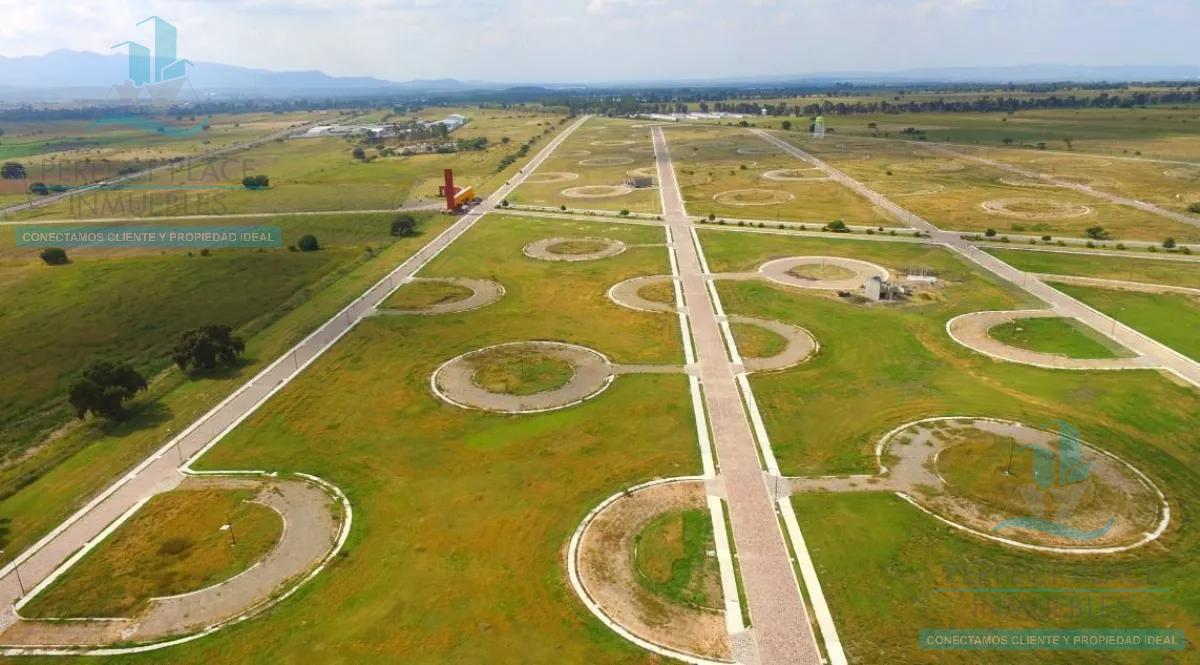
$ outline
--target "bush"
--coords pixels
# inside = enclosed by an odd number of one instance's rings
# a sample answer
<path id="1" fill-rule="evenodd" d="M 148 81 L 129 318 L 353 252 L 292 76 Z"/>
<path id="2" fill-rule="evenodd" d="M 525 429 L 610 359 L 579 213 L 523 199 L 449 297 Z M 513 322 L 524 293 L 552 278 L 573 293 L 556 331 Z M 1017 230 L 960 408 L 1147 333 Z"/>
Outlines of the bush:
<path id="1" fill-rule="evenodd" d="M 1189 255 L 1193 253 L 1190 247 L 1184 246 L 1180 248 L 1180 252 L 1183 254 Z"/>
<path id="2" fill-rule="evenodd" d="M 560 210 L 565 212 L 566 210 L 567 212 L 567 207 L 565 204 L 560 206 Z"/>
<path id="3" fill-rule="evenodd" d="M 1200 214 L 1200 202 L 1196 202 L 1189 205 L 1188 208 L 1189 212 Z"/>
<path id="4" fill-rule="evenodd" d="M 299 239 L 296 245 L 300 251 L 308 252 L 320 250 L 319 244 L 315 236 L 310 234 L 306 234 Z"/>
<path id="5" fill-rule="evenodd" d="M 824 230 L 840 233 L 846 233 L 850 232 L 843 220 L 838 219 L 832 221 L 825 225 Z"/>
<path id="6" fill-rule="evenodd" d="M 996 236 L 997 232 L 994 228 L 987 228 L 984 235 L 990 238 Z"/>
<path id="7" fill-rule="evenodd" d="M 626 217 L 630 215 L 630 210 L 626 209 L 623 209 L 619 211 L 619 215 L 623 217 Z"/>
<path id="8" fill-rule="evenodd" d="M 40 258 L 49 266 L 68 264 L 69 260 L 66 251 L 60 248 L 46 248 L 41 251 Z"/>
<path id="9" fill-rule="evenodd" d="M 36 182 L 31 184 L 29 189 L 32 194 L 43 196 L 48 195 L 50 191 L 48 186 L 43 182 Z"/>
<path id="10" fill-rule="evenodd" d="M 1148 251 L 1152 253 L 1156 253 L 1159 249 L 1155 246 L 1151 245 L 1147 247 Z"/>
<path id="11" fill-rule="evenodd" d="M 1052 239 L 1052 237 L 1048 235 L 1043 235 L 1040 239 L 1044 242 L 1050 242 Z"/>
<path id="12" fill-rule="evenodd" d="M 399 214 L 392 222 L 390 228 L 391 235 L 407 237 L 413 235 L 417 224 L 416 220 L 412 215 L 404 214 Z"/>
<path id="13" fill-rule="evenodd" d="M 1162 246 L 1166 249 L 1174 249 L 1176 246 L 1176 240 L 1172 237 L 1168 237 L 1163 241 Z"/>
<path id="14" fill-rule="evenodd" d="M 1126 246 L 1122 243 L 1119 243 L 1116 245 L 1116 249 L 1121 250 L 1125 250 Z"/>
<path id="15" fill-rule="evenodd" d="M 1097 226 L 1086 228 L 1086 236 L 1094 240 L 1105 240 L 1109 238 L 1109 234 L 1103 227 Z"/>
<path id="16" fill-rule="evenodd" d="M 509 202 L 506 198 L 502 200 L 500 206 L 506 208 L 510 206 Z"/>
<path id="17" fill-rule="evenodd" d="M 243 186 L 247 189 L 254 190 L 265 189 L 270 186 L 269 177 L 265 175 L 248 176 L 244 177 L 242 181 Z"/>

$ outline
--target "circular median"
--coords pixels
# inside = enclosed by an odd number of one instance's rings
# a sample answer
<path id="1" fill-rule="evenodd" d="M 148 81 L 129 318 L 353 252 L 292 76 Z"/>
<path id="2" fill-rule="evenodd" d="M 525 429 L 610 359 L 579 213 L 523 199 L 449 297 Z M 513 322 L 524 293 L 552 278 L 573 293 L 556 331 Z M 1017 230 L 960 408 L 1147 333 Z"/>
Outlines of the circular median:
<path id="1" fill-rule="evenodd" d="M 619 305 L 638 311 L 657 312 L 676 312 L 674 278 L 669 275 L 635 277 L 618 283 L 608 290 L 608 297 Z"/>
<path id="2" fill-rule="evenodd" d="M 1071 357 L 1063 353 L 1055 353 L 1016 346 L 1004 343 L 1004 336 L 990 334 L 993 329 L 1003 325 L 1024 320 L 1062 318 L 1054 310 L 1007 310 L 975 312 L 958 316 L 947 322 L 946 329 L 951 338 L 963 346 L 998 360 L 1051 369 L 1086 370 L 1108 370 L 1145 369 L 1151 367 L 1144 361 L 1135 357 L 1082 358 Z"/>
<path id="3" fill-rule="evenodd" d="M 401 286 L 379 306 L 380 314 L 402 314 L 431 315 L 470 311 L 496 302 L 504 295 L 504 289 L 500 284 L 491 280 L 459 278 L 413 278 L 411 282 Z"/>
<path id="4" fill-rule="evenodd" d="M 516 414 L 548 411 L 577 404 L 597 395 L 610 385 L 614 377 L 610 362 L 598 352 L 581 346 L 557 342 L 532 341 L 507 343 L 483 348 L 456 357 L 437 368 L 431 378 L 431 387 L 435 395 L 444 401 L 461 408 Z"/>
<path id="5" fill-rule="evenodd" d="M 886 280 L 890 275 L 885 268 L 869 262 L 839 257 L 813 256 L 784 258 L 771 261 L 760 266 L 759 273 L 768 280 L 788 286 L 811 289 L 850 291 L 861 288 L 866 280 L 875 275 Z"/>
<path id="6" fill-rule="evenodd" d="M 965 169 L 965 165 L 959 161 L 951 159 L 933 159 L 910 162 L 896 163 L 887 165 L 887 169 L 895 172 L 915 174 L 940 173 L 961 171 Z"/>
<path id="7" fill-rule="evenodd" d="M 1011 198 L 986 201 L 979 205 L 988 213 L 1014 218 L 1034 221 L 1041 220 L 1068 219 L 1086 216 L 1094 213 L 1094 209 L 1086 205 L 1049 199 L 1033 198 Z"/>
<path id="8" fill-rule="evenodd" d="M 578 165 L 582 166 L 595 167 L 613 166 L 634 163 L 635 160 L 631 157 L 598 157 L 579 161 Z"/>
<path id="9" fill-rule="evenodd" d="M 637 142 L 633 140 L 597 140 L 590 143 L 591 146 L 600 147 L 617 147 L 631 145 L 633 145 Z"/>
<path id="10" fill-rule="evenodd" d="M 802 328 L 774 320 L 743 316 L 731 315 L 729 321 L 746 370 L 752 372 L 776 371 L 796 366 L 811 357 L 819 347 L 811 334 Z"/>
<path id="11" fill-rule="evenodd" d="M 606 238 L 588 237 L 565 238 L 559 237 L 539 240 L 524 246 L 523 253 L 528 257 L 541 260 L 569 262 L 595 260 L 617 255 L 625 251 L 626 245 L 620 241 Z"/>
<path id="12" fill-rule="evenodd" d="M 564 197 L 585 199 L 596 198 L 608 198 L 626 195 L 634 191 L 633 188 L 626 185 L 588 185 L 565 189 L 560 192 Z"/>
<path id="13" fill-rule="evenodd" d="M 570 181 L 575 180 L 580 178 L 580 174 L 572 172 L 543 172 L 531 174 L 524 181 L 529 184 L 545 184 Z"/>
<path id="14" fill-rule="evenodd" d="M 762 179 L 773 181 L 797 181 L 801 182 L 810 181 L 827 181 L 831 179 L 823 170 L 814 167 L 805 169 L 779 169 L 767 171 L 761 175 Z"/>
<path id="15" fill-rule="evenodd" d="M 713 195 L 713 201 L 726 205 L 751 207 L 778 205 L 795 199 L 795 195 L 787 191 L 755 188 L 745 188 L 747 189 L 730 190 Z"/>

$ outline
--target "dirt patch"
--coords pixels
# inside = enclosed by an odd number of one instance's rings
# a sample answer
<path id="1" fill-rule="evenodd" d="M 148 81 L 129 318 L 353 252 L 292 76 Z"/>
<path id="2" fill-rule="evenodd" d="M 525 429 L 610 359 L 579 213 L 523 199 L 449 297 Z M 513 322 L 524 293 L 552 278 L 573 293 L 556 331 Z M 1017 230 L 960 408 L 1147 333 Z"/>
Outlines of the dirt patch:
<path id="1" fill-rule="evenodd" d="M 555 261 L 579 261 L 594 260 L 616 255 L 625 251 L 626 245 L 619 241 L 606 238 L 586 237 L 576 238 L 549 238 L 536 241 L 522 248 L 525 255 L 535 259 Z"/>
<path id="2" fill-rule="evenodd" d="M 703 658 L 727 660 L 731 658 L 731 649 L 722 611 L 709 609 L 667 599 L 648 590 L 637 578 L 636 562 L 636 538 L 654 518 L 687 509 L 706 509 L 705 487 L 702 481 L 687 480 L 657 484 L 631 491 L 605 505 L 584 527 L 574 556 L 579 578 L 588 597 L 613 621 L 638 637 L 675 651 Z"/>

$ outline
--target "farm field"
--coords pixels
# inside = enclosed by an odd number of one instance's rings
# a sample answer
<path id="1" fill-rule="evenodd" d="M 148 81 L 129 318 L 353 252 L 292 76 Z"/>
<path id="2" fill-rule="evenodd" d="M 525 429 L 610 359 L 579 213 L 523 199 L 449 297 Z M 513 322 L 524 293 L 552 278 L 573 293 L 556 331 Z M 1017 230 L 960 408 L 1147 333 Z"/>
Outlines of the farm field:
<path id="1" fill-rule="evenodd" d="M 539 111 L 472 110 L 468 124 L 450 136 L 451 140 L 487 137 L 487 149 L 441 154 L 385 155 L 370 146 L 364 149 L 365 159 L 354 159 L 352 152 L 359 142 L 345 137 L 295 138 L 275 141 L 207 163 L 189 164 L 108 190 L 85 193 L 71 199 L 15 215 L 19 219 L 158 217 L 175 215 L 395 209 L 403 205 L 438 204 L 437 186 L 442 182 L 442 168 L 455 168 L 458 184 L 473 185 L 482 196 L 488 194 L 519 168 L 516 164 L 500 169 L 501 160 L 525 143 L 557 129 L 563 116 Z M 250 191 L 241 185 L 243 176 L 265 174 L 270 178 L 270 188 Z M 427 114 L 438 119 L 455 109 L 439 109 Z"/>
<path id="2" fill-rule="evenodd" d="M 388 232 L 389 216 L 374 219 L 311 216 L 278 219 L 286 242 L 303 231 L 317 235 L 325 249 L 311 253 L 276 250 L 213 250 L 210 256 L 191 256 L 179 251 L 106 257 L 101 249 L 64 267 L 32 264 L 27 249 L 8 258 L 19 263 L 0 269 L 22 317 L 3 319 L 11 329 L 6 338 L 22 342 L 8 345 L 9 367 L 22 372 L 21 383 L 8 382 L 9 396 L 5 413 L 6 460 L 0 472 L 0 520 L 7 522 L 6 557 L 11 557 L 58 522 L 77 504 L 185 427 L 448 225 L 447 217 L 424 217 L 413 237 L 392 239 Z M 132 404 L 129 419 L 114 424 L 95 419 L 66 425 L 70 416 L 62 391 L 84 364 L 96 356 L 133 361 L 151 384 Z M 239 365 L 230 370 L 186 377 L 171 365 L 166 352 L 181 330 L 222 321 L 244 337 L 247 349 Z M 66 326 L 61 320 L 63 311 L 89 313 L 78 326 Z M 39 321 L 45 322 L 32 334 L 27 326 Z"/>
<path id="3" fill-rule="evenodd" d="M 1099 226 L 1114 238 L 1160 242 L 1170 236 L 1181 242 L 1200 241 L 1200 228 L 1039 182 L 1031 182 L 996 167 L 972 163 L 914 143 L 829 137 L 821 141 L 784 134 L 788 140 L 871 187 L 942 229 L 981 232 L 993 228 L 1002 235 L 1006 232 L 1087 238 L 1086 229 Z"/>
<path id="4" fill-rule="evenodd" d="M 657 173 L 647 126 L 642 123 L 621 119 L 593 118 L 571 136 L 541 167 L 538 171 L 508 198 L 511 204 L 578 210 L 628 211 L 653 214 L 661 212 Z M 650 178 L 651 187 L 629 187 L 629 179 L 634 177 Z"/>
<path id="5" fill-rule="evenodd" d="M 690 215 L 807 222 L 822 225 L 838 218 L 851 225 L 895 226 L 896 222 L 841 185 L 825 179 L 823 173 L 813 169 L 742 129 L 727 129 L 687 126 L 667 130 L 675 171 Z"/>
<path id="6" fill-rule="evenodd" d="M 1200 289 L 1200 261 L 1173 260 L 1119 255 L 1103 256 L 1041 251 L 990 249 L 984 250 L 1020 270 L 1037 273 L 1070 275 L 1104 279 L 1169 285 Z"/>
<path id="7" fill-rule="evenodd" d="M 604 296 L 610 284 L 637 275 L 668 271 L 665 247 L 632 248 L 616 257 L 578 263 L 539 261 L 522 255 L 522 246 L 541 237 L 606 236 L 629 242 L 662 240 L 661 229 L 487 217 L 418 275 L 422 277 L 497 277 L 506 289 L 502 301 L 472 312 L 431 316 L 381 316 L 368 319 L 201 460 L 203 468 L 266 468 L 317 474 L 344 489 L 355 507 L 356 522 L 344 557 L 269 614 L 194 643 L 186 650 L 159 651 L 140 658 L 150 662 L 197 663 L 220 659 L 291 659 L 320 654 L 348 662 L 386 653 L 409 662 L 492 661 L 630 663 L 661 662 L 608 631 L 576 601 L 563 574 L 563 547 L 586 513 L 606 497 L 640 480 L 694 473 L 700 464 L 684 376 L 642 374 L 618 377 L 607 391 L 569 410 L 522 416 L 505 416 L 458 408 L 439 401 L 429 390 L 429 375 L 445 360 L 466 351 L 511 340 L 557 339 L 591 346 L 619 362 L 682 362 L 677 330 L 667 318 L 620 308 Z M 289 630 L 284 627 L 316 624 L 323 630 Z"/>
<path id="8" fill-rule="evenodd" d="M 1052 284 L 1057 288 L 1110 316 L 1194 359 L 1200 360 L 1200 299 L 1194 296 L 1164 293 L 1160 294 L 1131 292 L 1122 290 L 1088 287 L 1066 284 Z"/>

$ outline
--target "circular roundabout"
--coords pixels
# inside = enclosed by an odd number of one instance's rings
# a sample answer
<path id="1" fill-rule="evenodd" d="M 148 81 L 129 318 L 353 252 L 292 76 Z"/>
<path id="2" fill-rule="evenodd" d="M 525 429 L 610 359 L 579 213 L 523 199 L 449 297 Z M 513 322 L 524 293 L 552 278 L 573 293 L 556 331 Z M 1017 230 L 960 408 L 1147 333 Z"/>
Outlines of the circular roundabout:
<path id="1" fill-rule="evenodd" d="M 1092 207 L 1086 205 L 1048 199 L 1030 198 L 1011 198 L 985 201 L 979 205 L 988 213 L 1009 217 L 1028 220 L 1046 220 L 1076 218 L 1085 216 L 1095 213 Z"/>
<path id="2" fill-rule="evenodd" d="M 503 285 L 491 280 L 460 278 L 413 278 L 410 282 L 403 284 L 386 299 L 378 309 L 379 314 L 430 315 L 464 312 L 481 308 L 500 300 L 504 293 Z"/>
<path id="3" fill-rule="evenodd" d="M 1125 461 L 1082 440 L 1073 429 L 1051 432 L 1020 423 L 986 418 L 934 418 L 905 425 L 883 437 L 876 452 L 893 460 L 891 469 L 886 469 L 886 486 L 903 493 L 915 505 L 955 527 L 1010 545 L 1038 550 L 1082 553 L 1123 551 L 1148 543 L 1165 531 L 1170 515 L 1164 495 L 1145 475 Z"/>
<path id="4" fill-rule="evenodd" d="M 776 205 L 788 202 L 794 199 L 795 195 L 786 191 L 752 188 L 724 191 L 713 195 L 713 200 L 722 204 L 736 206 L 765 206 Z"/>
<path id="5" fill-rule="evenodd" d="M 577 165 L 584 166 L 600 167 L 605 166 L 613 166 L 634 163 L 634 159 L 630 157 L 598 157 L 579 161 Z"/>
<path id="6" fill-rule="evenodd" d="M 767 280 L 788 286 L 809 289 L 836 290 L 850 291 L 861 288 L 866 280 L 873 276 L 889 280 L 889 273 L 885 268 L 869 262 L 839 257 L 807 256 L 777 259 L 761 265 L 758 272 Z"/>
<path id="7" fill-rule="evenodd" d="M 827 181 L 832 179 L 820 169 L 815 167 L 806 169 L 779 169 L 767 171 L 761 175 L 762 179 L 773 181 L 796 181 L 803 182 L 810 181 L 814 182 L 821 181 Z M 816 172 L 820 175 L 812 175 L 810 176 L 802 175 L 807 172 Z"/>
<path id="8" fill-rule="evenodd" d="M 619 241 L 606 238 L 587 237 L 569 238 L 556 237 L 539 240 L 526 245 L 522 250 L 525 255 L 534 259 L 553 261 L 580 261 L 595 260 L 617 255 L 626 250 L 626 245 Z"/>
<path id="9" fill-rule="evenodd" d="M 451 359 L 436 369 L 430 380 L 432 392 L 440 399 L 459 408 L 514 414 L 543 412 L 574 405 L 597 395 L 611 384 L 615 375 L 608 360 L 599 352 L 580 346 L 558 342 L 532 341 L 507 343 L 482 348 Z"/>
<path id="10" fill-rule="evenodd" d="M 545 184 L 572 181 L 580 178 L 580 174 L 572 172 L 543 172 L 530 174 L 524 181 L 529 184 Z"/>
<path id="11" fill-rule="evenodd" d="M 633 188 L 626 185 L 588 185 L 565 189 L 560 192 L 563 196 L 570 198 L 606 198 L 626 195 L 634 191 Z"/>

